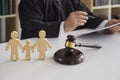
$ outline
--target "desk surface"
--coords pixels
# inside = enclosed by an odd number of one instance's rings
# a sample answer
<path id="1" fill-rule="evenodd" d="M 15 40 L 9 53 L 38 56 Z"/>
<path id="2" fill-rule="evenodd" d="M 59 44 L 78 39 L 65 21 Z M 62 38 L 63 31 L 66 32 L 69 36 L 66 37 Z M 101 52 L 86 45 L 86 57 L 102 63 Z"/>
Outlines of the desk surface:
<path id="1" fill-rule="evenodd" d="M 53 56 L 56 50 L 57 51 L 59 49 L 64 47 L 65 37 L 61 38 L 53 38 L 48 39 L 53 45 L 53 49 L 49 49 L 47 52 L 47 56 L 46 60 L 42 61 L 38 60 L 38 53 L 35 49 L 35 53 L 32 54 L 32 60 L 30 61 L 26 61 L 24 60 L 25 56 L 19 49 L 19 52 L 20 60 L 16 62 L 10 62 L 9 60 L 10 50 L 6 52 L 4 49 L 6 45 L 6 43 L 0 44 L 0 80 L 120 80 L 120 34 L 116 34 L 112 35 L 91 35 L 80 37 L 77 40 L 77 42 L 86 43 L 96 43 L 101 45 L 103 47 L 100 49 L 82 48 L 77 48 L 80 49 L 85 55 L 85 59 L 83 63 L 76 65 L 69 66 L 67 65 L 62 65 L 58 63 L 57 63 L 53 60 Z M 37 39 L 33 38 L 35 39 L 31 39 L 32 43 L 33 44 Z M 25 40 L 23 40 L 22 43 L 25 44 Z"/>

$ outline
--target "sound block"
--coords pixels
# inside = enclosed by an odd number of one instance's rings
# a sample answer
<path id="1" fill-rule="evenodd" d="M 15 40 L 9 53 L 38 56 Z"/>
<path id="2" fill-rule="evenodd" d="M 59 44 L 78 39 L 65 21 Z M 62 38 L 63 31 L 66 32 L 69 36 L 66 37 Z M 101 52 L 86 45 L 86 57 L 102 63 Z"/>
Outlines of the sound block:
<path id="1" fill-rule="evenodd" d="M 64 47 L 63 49 L 61 49 L 56 52 L 55 52 L 54 56 L 54 60 L 59 63 L 62 64 L 68 65 L 72 65 L 79 64 L 79 63 L 83 62 L 84 58 L 84 54 L 80 51 L 76 49 L 73 49 L 75 50 L 71 53 L 68 53 L 65 49 Z"/>

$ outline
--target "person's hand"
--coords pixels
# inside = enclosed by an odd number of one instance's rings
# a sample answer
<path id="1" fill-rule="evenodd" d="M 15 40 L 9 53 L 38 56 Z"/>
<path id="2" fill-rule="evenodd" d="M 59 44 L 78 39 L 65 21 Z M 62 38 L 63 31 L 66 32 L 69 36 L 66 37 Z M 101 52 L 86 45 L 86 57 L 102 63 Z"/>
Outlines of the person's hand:
<path id="1" fill-rule="evenodd" d="M 64 32 L 68 32 L 73 30 L 79 26 L 83 26 L 87 21 L 88 19 L 87 15 L 89 15 L 85 12 L 81 11 L 77 11 L 70 13 L 70 14 L 66 20 L 65 19 L 64 26 Z"/>
<path id="2" fill-rule="evenodd" d="M 105 27 L 106 25 L 106 27 L 117 23 L 120 23 L 120 20 L 114 19 L 110 20 L 106 23 Z M 112 33 L 119 32 L 120 30 L 120 25 L 109 29 L 110 32 Z"/>

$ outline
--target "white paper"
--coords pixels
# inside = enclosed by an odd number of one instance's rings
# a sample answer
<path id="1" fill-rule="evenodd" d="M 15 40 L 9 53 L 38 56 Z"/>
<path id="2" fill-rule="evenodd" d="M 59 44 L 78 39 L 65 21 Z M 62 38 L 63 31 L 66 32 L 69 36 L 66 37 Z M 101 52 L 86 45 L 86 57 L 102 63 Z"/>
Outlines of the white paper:
<path id="1" fill-rule="evenodd" d="M 120 23 L 116 23 L 118 24 L 115 24 L 105 27 L 97 29 L 83 29 L 70 32 L 70 34 L 75 35 L 79 35 L 79 36 L 92 33 L 95 32 L 108 29 L 111 28 L 120 26 Z"/>

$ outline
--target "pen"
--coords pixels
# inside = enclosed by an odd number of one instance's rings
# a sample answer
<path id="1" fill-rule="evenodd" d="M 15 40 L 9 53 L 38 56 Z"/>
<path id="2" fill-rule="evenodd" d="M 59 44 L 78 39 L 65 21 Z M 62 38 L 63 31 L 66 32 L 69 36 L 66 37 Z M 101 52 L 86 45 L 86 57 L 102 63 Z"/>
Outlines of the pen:
<path id="1" fill-rule="evenodd" d="M 78 3 L 75 7 L 77 12 L 78 10 L 79 12 L 79 10 L 87 12 L 86 8 L 84 7 L 80 7 L 80 5 Z M 88 18 L 91 19 L 95 19 L 95 17 L 91 15 L 88 15 Z"/>
<path id="2" fill-rule="evenodd" d="M 97 44 L 89 45 L 87 45 L 79 43 L 79 45 L 75 45 L 75 46 L 82 47 L 86 47 L 99 49 L 103 47 Z"/>
<path id="3" fill-rule="evenodd" d="M 89 19 L 94 19 L 96 17 L 89 15 L 88 16 Z"/>

